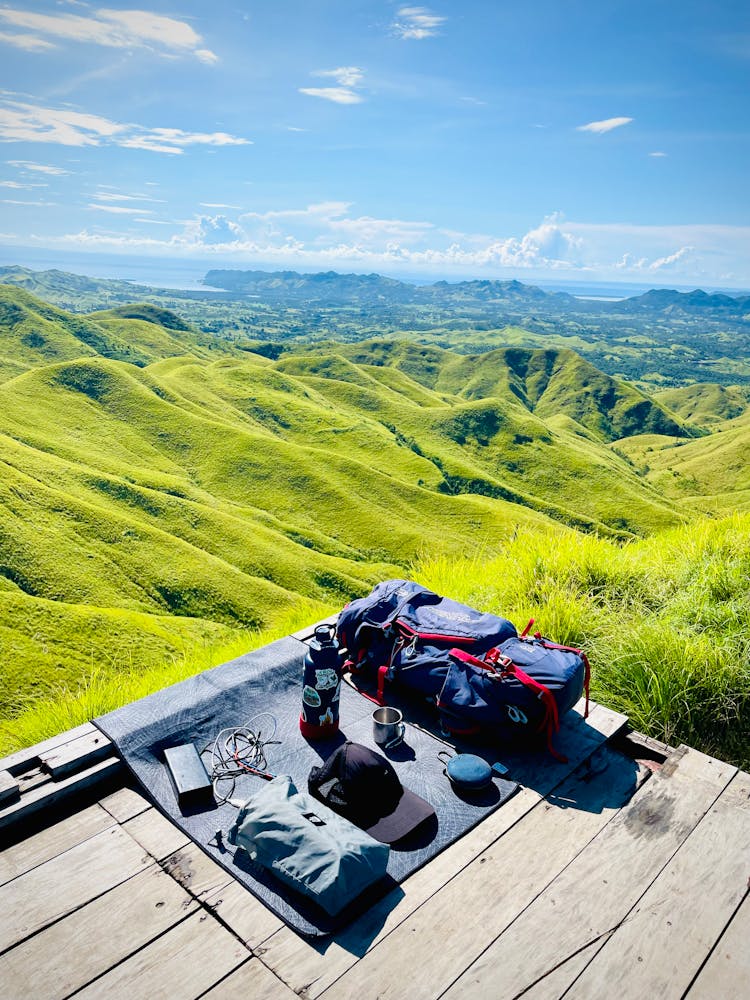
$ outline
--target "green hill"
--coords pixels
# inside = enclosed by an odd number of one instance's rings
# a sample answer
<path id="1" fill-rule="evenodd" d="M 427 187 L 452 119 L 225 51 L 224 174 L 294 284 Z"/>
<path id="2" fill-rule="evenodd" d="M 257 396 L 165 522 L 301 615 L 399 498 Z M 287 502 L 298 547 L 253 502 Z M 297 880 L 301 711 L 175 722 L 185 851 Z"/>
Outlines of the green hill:
<path id="1" fill-rule="evenodd" d="M 696 383 L 696 384 L 654 393 L 654 399 L 686 423 L 699 427 L 709 427 L 719 422 L 739 416 L 750 407 L 750 390 L 746 387 L 729 387 L 713 383 Z"/>
<path id="2" fill-rule="evenodd" d="M 210 357 L 216 351 L 227 353 L 233 351 L 230 345 L 197 334 L 177 316 L 166 310 L 147 305 L 123 307 L 86 316 L 75 315 L 41 301 L 21 288 L 0 284 L 0 382 L 45 363 L 97 356 L 123 361 L 141 367 L 157 359 L 182 354 Z"/>
<path id="3" fill-rule="evenodd" d="M 416 578 L 427 586 L 468 604 L 524 622 L 531 616 L 541 631 L 563 643 L 586 647 L 592 666 L 592 696 L 628 715 L 632 727 L 675 746 L 682 742 L 746 769 L 750 764 L 750 671 L 748 667 L 748 621 L 750 617 L 750 512 L 718 519 L 706 518 L 625 545 L 577 532 L 563 532 L 552 538 L 543 530 L 520 530 L 499 558 L 481 561 L 426 558 L 416 569 Z"/>
<path id="4" fill-rule="evenodd" d="M 671 497 L 687 509 L 721 513 L 750 509 L 750 410 L 734 419 L 715 424 L 712 434 L 689 442 L 660 437 L 636 437 L 618 444 L 631 460 L 640 465 L 645 479 L 654 485 L 662 495 Z"/>
<path id="5" fill-rule="evenodd" d="M 96 667 L 112 674 L 135 664 L 145 668 L 249 628 L 272 627 L 302 603 L 311 610 L 340 605 L 386 576 L 401 574 L 424 553 L 497 557 L 520 529 L 544 529 L 552 539 L 566 525 L 620 540 L 650 533 L 685 520 L 680 495 L 652 474 L 644 475 L 626 449 L 632 434 L 657 433 L 660 441 L 686 441 L 680 455 L 705 447 L 716 435 L 690 442 L 685 424 L 635 388 L 602 374 L 571 351 L 504 349 L 473 357 L 394 340 L 298 348 L 273 359 L 225 344 L 220 350 L 168 312 L 144 304 L 78 317 L 40 302 L 21 289 L 0 287 L 0 604 L 4 647 L 9 649 L 0 715 L 12 713 L 60 685 L 70 690 Z M 722 443 L 735 439 L 722 429 Z"/>

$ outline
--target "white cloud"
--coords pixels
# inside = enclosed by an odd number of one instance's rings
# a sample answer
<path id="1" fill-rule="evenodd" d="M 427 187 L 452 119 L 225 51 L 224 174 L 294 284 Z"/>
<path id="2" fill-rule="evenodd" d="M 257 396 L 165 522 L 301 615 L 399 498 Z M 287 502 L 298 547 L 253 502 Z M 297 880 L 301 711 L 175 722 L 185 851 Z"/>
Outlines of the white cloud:
<path id="1" fill-rule="evenodd" d="M 695 248 L 690 246 L 685 246 L 671 254 L 657 259 L 650 263 L 649 269 L 654 271 L 672 267 L 679 262 L 683 261 L 694 253 Z"/>
<path id="2" fill-rule="evenodd" d="M 16 181 L 7 180 L 3 181 L 0 181 L 0 187 L 5 187 L 15 189 L 29 190 L 34 188 L 47 187 L 48 185 L 44 183 L 24 183 Z"/>
<path id="3" fill-rule="evenodd" d="M 353 104 L 362 103 L 363 99 L 362 96 L 347 88 L 338 87 L 336 88 L 299 88 L 300 93 L 310 96 L 317 97 L 341 104 Z"/>
<path id="4" fill-rule="evenodd" d="M 151 210 L 138 207 L 130 207 L 106 204 L 91 203 L 87 205 L 88 209 L 103 211 L 112 214 L 143 215 L 153 214 Z"/>
<path id="5" fill-rule="evenodd" d="M 38 200 L 36 201 L 11 199 L 2 199 L 2 203 L 6 204 L 23 206 L 48 207 L 55 205 L 55 202 Z"/>
<path id="6" fill-rule="evenodd" d="M 74 146 L 99 145 L 101 138 L 110 138 L 125 128 L 102 117 L 63 109 L 44 108 L 19 102 L 12 101 L 0 108 L 0 141 L 42 141 Z"/>
<path id="7" fill-rule="evenodd" d="M 119 142 L 120 146 L 176 154 L 181 153 L 186 146 L 195 145 L 224 146 L 252 144 L 250 140 L 233 136 L 224 132 L 208 133 L 190 133 L 179 129 L 167 128 L 142 129 L 141 134 L 130 137 Z"/>
<path id="8" fill-rule="evenodd" d="M 664 152 L 660 151 L 655 151 L 648 154 L 650 157 L 657 158 L 666 158 L 668 154 Z"/>
<path id="9" fill-rule="evenodd" d="M 349 215 L 351 204 L 343 201 L 329 201 L 309 205 L 302 209 L 273 210 L 264 213 L 248 212 L 238 217 L 247 237 L 253 240 L 276 241 L 284 243 L 289 240 L 313 246 L 330 245 L 331 240 L 352 242 L 357 246 L 383 251 L 392 240 L 410 243 L 422 242 L 426 234 L 436 228 L 430 223 Z"/>
<path id="10" fill-rule="evenodd" d="M 341 104 L 353 104 L 362 103 L 363 98 L 354 88 L 360 85 L 363 78 L 363 72 L 359 67 L 347 66 L 329 70 L 314 71 L 311 75 L 319 77 L 332 77 L 339 85 L 335 87 L 307 88 L 299 88 L 299 92 L 306 95 L 320 98 Z"/>
<path id="11" fill-rule="evenodd" d="M 427 8 L 420 6 L 413 7 L 402 7 L 397 11 L 396 18 L 391 26 L 394 33 L 399 37 L 403 39 L 421 40 L 438 34 L 438 29 L 448 20 L 443 16 L 437 15 Z"/>
<path id="12" fill-rule="evenodd" d="M 594 121 L 584 125 L 577 126 L 577 130 L 591 132 L 597 134 L 603 134 L 617 128 L 626 125 L 634 120 L 630 117 L 616 117 L 600 121 Z"/>
<path id="13" fill-rule="evenodd" d="M 41 51 L 56 48 L 53 44 L 37 36 L 26 33 L 10 34 L 6 32 L 0 31 L 0 43 L 4 43 L 9 44 L 27 51 Z"/>
<path id="14" fill-rule="evenodd" d="M 187 224 L 183 238 L 188 242 L 207 247 L 216 246 L 230 246 L 241 241 L 244 236 L 242 229 L 223 215 L 211 216 L 204 215 Z"/>
<path id="15" fill-rule="evenodd" d="M 8 165 L 16 167 L 20 169 L 43 173 L 49 175 L 66 175 L 70 172 L 62 168 L 36 163 L 31 161 L 9 160 Z"/>
<path id="16" fill-rule="evenodd" d="M 0 106 L 0 141 L 27 141 L 48 142 L 71 146 L 97 146 L 108 144 L 172 154 L 181 154 L 185 147 L 195 144 L 217 146 L 250 144 L 250 140 L 223 133 L 192 133 L 172 128 L 147 128 L 134 124 L 116 123 L 100 116 L 87 114 L 67 109 L 56 109 L 7 100 L 4 106 Z M 55 172 L 52 167 L 47 172 Z"/>
<path id="17" fill-rule="evenodd" d="M 115 191 L 99 191 L 93 194 L 94 200 L 109 202 L 132 201 L 144 201 L 152 203 L 158 202 L 163 203 L 163 199 L 154 198 L 150 196 L 138 194 L 134 195 L 119 193 Z"/>
<path id="18" fill-rule="evenodd" d="M 347 67 L 341 67 L 331 70 L 326 70 L 314 71 L 312 75 L 320 77 L 332 77 L 341 87 L 355 87 L 363 80 L 363 71 L 358 67 L 349 66 Z"/>
<path id="19" fill-rule="evenodd" d="M 730 283 L 750 285 L 750 226 L 640 226 L 619 223 L 603 224 L 575 223 L 556 212 L 519 235 L 463 233 L 440 228 L 425 220 L 384 219 L 356 213 L 347 201 L 327 201 L 301 207 L 243 213 L 235 221 L 223 214 L 205 214 L 184 222 L 166 223 L 165 237 L 86 230 L 55 239 L 32 237 L 30 242 L 88 249 L 106 248 L 134 252 L 152 251 L 169 255 L 209 256 L 235 267 L 260 261 L 282 267 L 396 272 L 400 269 L 429 276 L 517 277 L 527 282 L 552 278 L 652 282 L 719 285 Z M 142 214 L 122 213 L 129 223 L 164 225 L 164 221 Z"/>
<path id="20" fill-rule="evenodd" d="M 13 28 L 29 29 L 38 34 L 34 36 L 9 36 L 34 38 L 37 47 L 49 48 L 53 44 L 38 39 L 39 34 L 56 39 L 119 48 L 146 48 L 164 55 L 192 55 L 204 63 L 216 63 L 217 55 L 202 46 L 202 37 L 186 22 L 143 10 L 116 10 L 103 8 L 86 15 L 67 14 L 45 14 L 11 8 L 0 8 L 0 19 Z M 1 40 L 9 40 L 6 34 Z"/>
<path id="21" fill-rule="evenodd" d="M 215 209 L 234 210 L 240 210 L 241 206 L 223 203 L 200 203 L 200 207 Z"/>

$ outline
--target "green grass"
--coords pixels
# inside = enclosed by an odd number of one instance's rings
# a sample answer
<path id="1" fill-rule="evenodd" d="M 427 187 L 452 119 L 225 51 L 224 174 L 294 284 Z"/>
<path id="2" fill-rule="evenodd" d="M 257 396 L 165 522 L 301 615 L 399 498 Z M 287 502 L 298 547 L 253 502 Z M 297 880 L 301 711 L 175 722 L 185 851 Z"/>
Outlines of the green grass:
<path id="1" fill-rule="evenodd" d="M 519 531 L 500 556 L 462 560 L 425 558 L 414 567 L 414 576 L 427 586 L 477 607 L 505 615 L 520 626 L 532 616 L 543 633 L 556 641 L 585 647 L 592 663 L 592 696 L 629 716 L 632 727 L 672 744 L 683 742 L 746 768 L 750 765 L 750 592 L 750 514 L 715 521 L 707 520 L 624 545 L 572 532 Z"/>
<path id="2" fill-rule="evenodd" d="M 181 655 L 149 665 L 145 669 L 131 662 L 121 662 L 112 670 L 112 665 L 93 664 L 74 686 L 60 685 L 49 690 L 46 696 L 27 709 L 19 711 L 0 721 L 0 758 L 24 746 L 29 746 L 217 665 L 240 656 L 308 625 L 336 609 L 302 601 L 271 629 L 237 631 L 230 640 L 197 645 Z"/>
<path id="3" fill-rule="evenodd" d="M 664 531 L 691 520 L 700 535 L 700 509 L 724 509 L 750 491 L 745 462 L 747 413 L 701 437 L 639 391 L 602 373 L 570 351 L 509 348 L 474 356 L 391 340 L 298 347 L 274 360 L 225 345 L 215 351 L 176 317 L 152 306 L 130 306 L 82 318 L 48 306 L 20 290 L 0 287 L 0 640 L 3 650 L 0 714 L 6 739 L 42 738 L 19 720 L 40 715 L 42 729 L 93 713 L 231 655 L 226 650 L 274 633 L 299 610 L 338 607 L 382 579 L 403 574 L 426 551 L 432 558 L 430 574 L 442 567 L 448 593 L 475 562 L 478 583 L 468 603 L 491 602 L 520 619 L 539 605 L 550 635 L 603 643 L 605 606 L 616 605 L 624 582 L 633 608 L 665 608 L 672 617 L 689 587 L 670 588 L 679 553 Z M 631 663 L 613 640 L 601 662 Z M 716 599 L 701 614 L 729 615 L 727 602 Z M 514 554 L 513 591 L 505 590 L 507 553 Z M 662 544 L 675 556 L 656 574 Z M 500 582 L 492 589 L 483 567 L 496 567 Z M 688 662 L 693 646 L 675 652 L 675 662 Z M 727 583 L 715 562 L 711 586 Z M 620 546 L 618 541 L 646 536 L 656 539 Z"/>

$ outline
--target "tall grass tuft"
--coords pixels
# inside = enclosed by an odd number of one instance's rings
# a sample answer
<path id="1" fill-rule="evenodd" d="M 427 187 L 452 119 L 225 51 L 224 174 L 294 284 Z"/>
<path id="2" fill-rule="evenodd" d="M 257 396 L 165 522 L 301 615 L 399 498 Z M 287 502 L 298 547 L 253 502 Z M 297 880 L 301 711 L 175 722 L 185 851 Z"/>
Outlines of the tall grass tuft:
<path id="1" fill-rule="evenodd" d="M 427 586 L 479 608 L 504 615 L 522 627 L 531 616 L 542 633 L 556 641 L 585 647 L 592 663 L 592 694 L 606 705 L 628 714 L 633 727 L 668 743 L 683 742 L 744 767 L 750 766 L 750 515 L 737 515 L 718 521 L 706 520 L 624 545 L 571 531 L 518 530 L 499 557 L 458 560 L 425 558 L 412 568 L 415 577 Z"/>

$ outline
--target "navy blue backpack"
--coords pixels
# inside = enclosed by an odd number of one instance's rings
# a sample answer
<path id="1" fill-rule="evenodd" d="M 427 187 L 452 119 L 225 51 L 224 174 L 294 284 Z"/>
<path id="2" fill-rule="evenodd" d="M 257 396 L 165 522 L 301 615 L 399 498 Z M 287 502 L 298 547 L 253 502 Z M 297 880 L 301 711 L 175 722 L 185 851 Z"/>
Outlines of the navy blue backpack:
<path id="1" fill-rule="evenodd" d="M 559 717 L 574 706 L 585 688 L 588 708 L 589 663 L 582 651 L 553 643 L 539 635 L 518 634 L 514 625 L 504 618 L 479 611 L 440 595 L 411 581 L 395 579 L 378 584 L 368 596 L 351 601 L 338 616 L 337 633 L 346 671 L 377 678 L 377 694 L 371 699 L 383 705 L 386 681 L 394 682 L 408 691 L 427 697 L 437 705 L 444 728 L 456 735 L 484 735 L 517 745 L 524 744 L 543 734 L 551 751 L 551 737 L 559 727 Z"/>

